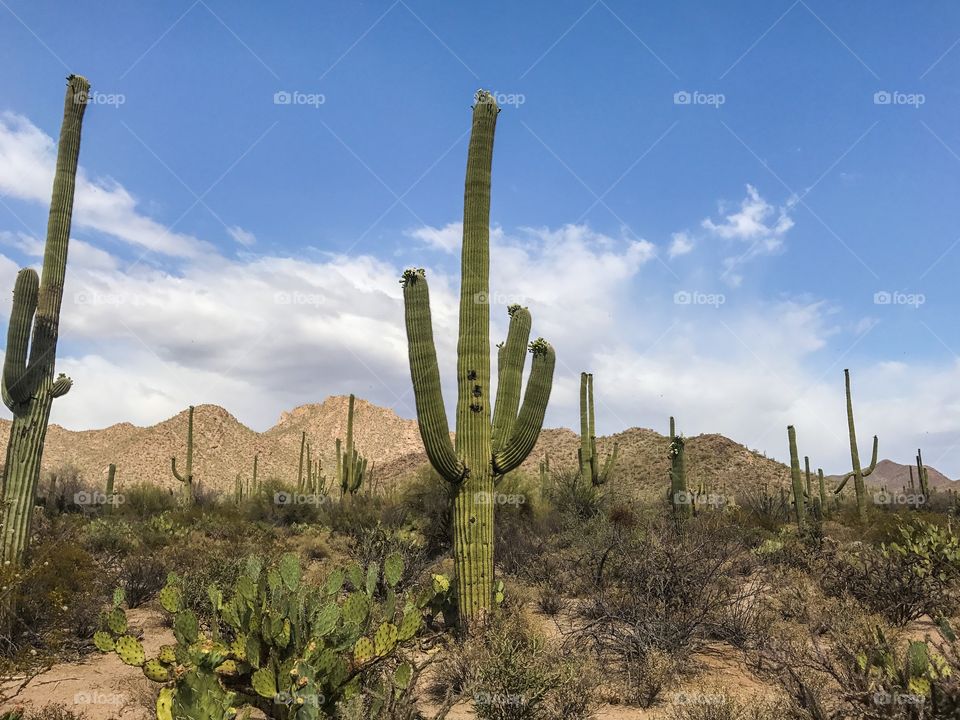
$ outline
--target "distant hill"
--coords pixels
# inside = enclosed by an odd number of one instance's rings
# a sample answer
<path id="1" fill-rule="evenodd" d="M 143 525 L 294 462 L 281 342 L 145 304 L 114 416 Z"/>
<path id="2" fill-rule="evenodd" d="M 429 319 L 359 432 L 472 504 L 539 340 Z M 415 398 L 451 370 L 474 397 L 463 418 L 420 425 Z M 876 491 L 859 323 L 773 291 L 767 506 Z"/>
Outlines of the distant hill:
<path id="1" fill-rule="evenodd" d="M 276 477 L 291 482 L 296 480 L 301 435 L 304 431 L 315 452 L 322 456 L 325 469 L 335 464 L 335 440 L 346 436 L 347 396 L 331 396 L 322 403 L 303 405 L 282 414 L 276 425 L 261 434 L 249 428 L 217 405 L 200 405 L 195 408 L 194 474 L 202 487 L 231 493 L 236 475 L 251 477 L 254 453 L 260 452 L 259 471 L 262 478 Z M 187 411 L 147 428 L 121 423 L 99 430 L 71 431 L 53 424 L 49 428 L 43 462 L 45 471 L 73 463 L 90 483 L 99 483 L 109 463 L 117 464 L 117 490 L 140 480 L 169 488 L 180 487 L 170 472 L 170 456 L 178 457 L 178 468 L 184 463 Z M 686 439 L 688 481 L 694 488 L 703 480 L 711 492 L 731 494 L 750 488 L 789 485 L 789 468 L 719 434 L 706 434 Z M 393 411 L 357 398 L 355 408 L 355 442 L 360 452 L 376 463 L 376 475 L 384 485 L 400 482 L 427 462 L 416 421 L 400 418 Z M 598 451 L 604 458 L 618 442 L 619 451 L 614 484 L 633 496 L 653 496 L 666 492 L 669 465 L 667 437 L 647 428 L 631 428 L 612 436 L 598 438 Z M 548 453 L 552 469 L 575 466 L 579 439 L 573 431 L 563 428 L 544 430 L 521 470 L 536 475 L 541 458 Z M 908 467 L 884 459 L 868 481 L 894 489 L 907 483 Z M 952 482 L 933 468 L 928 468 L 932 486 L 939 487 Z M 6 444 L 11 422 L 0 419 L 0 443 Z"/>
<path id="2" fill-rule="evenodd" d="M 919 487 L 916 467 L 884 459 L 879 461 L 873 473 L 865 478 L 867 484 L 877 486 L 884 486 L 891 491 L 899 490 L 906 486 L 908 487 L 911 467 L 913 468 L 914 482 Z M 928 465 L 926 466 L 930 487 L 938 489 L 957 487 L 957 483 Z M 842 476 L 831 476 L 830 479 L 835 482 Z"/>

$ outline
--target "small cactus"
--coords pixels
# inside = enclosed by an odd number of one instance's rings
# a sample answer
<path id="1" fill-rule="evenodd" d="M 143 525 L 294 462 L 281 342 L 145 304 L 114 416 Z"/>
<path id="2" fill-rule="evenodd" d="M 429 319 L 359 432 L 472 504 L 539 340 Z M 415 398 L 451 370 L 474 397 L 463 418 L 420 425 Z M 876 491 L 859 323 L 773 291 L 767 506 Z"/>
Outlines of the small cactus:
<path id="1" fill-rule="evenodd" d="M 171 467 L 173 476 L 183 485 L 182 489 L 184 501 L 188 504 L 192 504 L 194 500 L 195 487 L 193 471 L 194 425 L 194 406 L 189 406 L 187 440 L 186 463 L 185 471 L 182 475 L 178 472 L 176 459 L 175 455 L 171 457 Z"/>

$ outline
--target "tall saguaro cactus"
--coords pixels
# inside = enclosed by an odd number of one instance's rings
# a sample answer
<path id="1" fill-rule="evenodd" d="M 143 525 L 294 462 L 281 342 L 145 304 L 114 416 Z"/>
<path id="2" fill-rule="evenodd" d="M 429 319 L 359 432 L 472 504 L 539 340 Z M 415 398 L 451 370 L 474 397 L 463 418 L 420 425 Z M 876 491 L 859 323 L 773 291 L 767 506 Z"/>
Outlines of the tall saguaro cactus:
<path id="1" fill-rule="evenodd" d="M 20 566 L 26 557 L 46 432 L 53 400 L 66 394 L 73 382 L 63 374 L 54 379 L 56 351 L 70 233 L 83 118 L 89 95 L 90 83 L 80 75 L 68 76 L 41 276 L 32 268 L 21 269 L 16 278 L 1 383 L 3 401 L 13 414 L 8 443 L 2 489 L 2 562 Z"/>
<path id="2" fill-rule="evenodd" d="M 791 425 L 787 427 L 788 433 L 789 448 L 791 464 L 791 477 L 794 500 L 794 515 L 798 525 L 801 529 L 806 523 L 806 508 L 804 488 L 800 473 L 800 468 L 796 437 L 795 427 Z"/>
<path id="3" fill-rule="evenodd" d="M 917 451 L 916 461 L 921 494 L 923 495 L 923 502 L 925 503 L 929 502 L 930 497 L 929 478 L 928 471 L 923 463 L 921 450 L 919 448 Z"/>
<path id="4" fill-rule="evenodd" d="M 186 465 L 184 475 L 180 474 L 177 469 L 176 456 L 171 456 L 171 467 L 174 477 L 184 486 L 182 487 L 185 502 L 191 505 L 194 500 L 193 450 L 194 446 L 193 440 L 194 436 L 194 406 L 189 406 L 187 444 Z"/>
<path id="5" fill-rule="evenodd" d="M 878 437 L 874 436 L 871 462 L 869 467 L 864 470 L 861 466 L 855 428 L 849 370 L 845 368 L 844 373 L 849 438 L 853 470 L 841 480 L 834 493 L 840 493 L 849 479 L 853 478 L 856 497 L 858 516 L 861 521 L 865 520 L 867 503 L 864 478 L 870 475 L 876 468 L 878 453 Z"/>
<path id="6" fill-rule="evenodd" d="M 683 437 L 676 434 L 674 417 L 670 416 L 669 424 L 670 445 L 668 453 L 671 461 L 670 478 L 670 499 L 675 517 L 681 519 L 690 517 L 693 512 L 693 498 L 688 489 L 685 470 L 685 442 Z"/>
<path id="7" fill-rule="evenodd" d="M 520 465 L 533 448 L 540 431 L 551 389 L 555 360 L 553 348 L 542 338 L 528 344 L 534 360 L 521 408 L 520 399 L 524 358 L 532 322 L 528 309 L 511 306 L 508 336 L 498 353 L 498 386 L 496 404 L 491 417 L 489 310 L 489 226 L 491 171 L 495 127 L 499 109 L 491 93 L 479 91 L 475 98 L 465 184 L 457 375 L 458 395 L 455 445 L 451 442 L 443 399 L 430 313 L 428 284 L 423 269 L 405 271 L 402 281 L 411 372 L 420 432 L 430 463 L 452 486 L 455 572 L 459 620 L 464 632 L 483 623 L 494 599 L 494 489 L 496 480 Z"/>
<path id="8" fill-rule="evenodd" d="M 585 478 L 589 477 L 594 486 L 599 486 L 605 484 L 609 478 L 616 460 L 618 446 L 614 442 L 613 453 L 608 456 L 601 469 L 596 447 L 595 422 L 593 384 L 593 377 L 591 373 L 582 372 L 580 394 L 581 446 L 578 451 L 578 455 L 581 477 Z"/>
<path id="9" fill-rule="evenodd" d="M 351 394 L 349 398 L 346 440 L 346 445 L 342 448 L 340 439 L 336 440 L 337 472 L 341 487 L 341 496 L 348 494 L 354 495 L 360 490 L 366 475 L 367 459 L 359 454 L 354 445 L 353 434 L 355 395 Z"/>

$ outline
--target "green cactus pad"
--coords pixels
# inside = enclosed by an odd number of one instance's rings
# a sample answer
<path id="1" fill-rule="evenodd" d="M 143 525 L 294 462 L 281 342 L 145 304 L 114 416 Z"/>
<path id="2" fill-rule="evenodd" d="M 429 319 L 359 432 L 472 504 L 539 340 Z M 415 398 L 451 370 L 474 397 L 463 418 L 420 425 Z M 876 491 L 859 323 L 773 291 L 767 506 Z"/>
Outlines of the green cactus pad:
<path id="1" fill-rule="evenodd" d="M 115 608 L 106 615 L 106 625 L 113 634 L 118 635 L 123 635 L 126 631 L 128 626 L 127 619 L 123 610 L 119 608 Z"/>
<path id="2" fill-rule="evenodd" d="M 122 586 L 115 589 L 113 595 L 113 604 L 115 608 L 119 608 L 124 604 L 125 600 L 125 591 Z"/>
<path id="3" fill-rule="evenodd" d="M 273 638 L 276 645 L 284 649 L 289 644 L 291 637 L 291 624 L 288 618 L 284 618 L 282 622 L 275 623 Z"/>
<path id="4" fill-rule="evenodd" d="M 247 636 L 241 633 L 233 641 L 230 646 L 230 653 L 236 659 L 241 661 L 246 660 L 246 644 Z"/>
<path id="5" fill-rule="evenodd" d="M 279 567 L 279 571 L 284 584 L 289 591 L 295 591 L 299 586 L 301 575 L 301 571 L 299 559 L 297 555 L 293 553 L 286 553 L 281 558 Z"/>
<path id="6" fill-rule="evenodd" d="M 140 642 L 135 638 L 128 635 L 124 635 L 116 640 L 116 653 L 124 663 L 133 666 L 143 666 L 145 659 L 145 655 L 144 650 Z"/>
<path id="7" fill-rule="evenodd" d="M 277 685 L 276 678 L 272 670 L 266 668 L 262 668 L 253 673 L 252 678 L 252 688 L 261 696 L 267 698 L 274 698 L 277 694 Z"/>
<path id="8" fill-rule="evenodd" d="M 324 589 L 327 595 L 336 595 L 342 588 L 345 578 L 345 573 L 341 568 L 337 568 L 327 578 Z"/>
<path id="9" fill-rule="evenodd" d="M 374 657 L 375 651 L 374 644 L 369 638 L 361 637 L 354 646 L 354 659 L 357 664 L 363 664 L 369 661 Z"/>
<path id="10" fill-rule="evenodd" d="M 169 688 L 162 688 L 159 694 L 156 705 L 156 710 L 157 720 L 173 720 L 173 706 L 175 694 L 173 689 Z"/>
<path id="11" fill-rule="evenodd" d="M 374 562 L 368 566 L 365 585 L 365 591 L 368 596 L 372 597 L 376 588 L 379 575 L 379 567 L 378 563 Z"/>
<path id="12" fill-rule="evenodd" d="M 358 563 L 353 563 L 347 570 L 347 576 L 351 584 L 356 591 L 364 587 L 365 581 L 363 570 Z"/>
<path id="13" fill-rule="evenodd" d="M 369 611 L 369 600 L 366 595 L 359 592 L 355 592 L 348 596 L 344 602 L 342 608 L 342 615 L 344 622 L 360 625 L 364 623 L 367 618 Z"/>
<path id="14" fill-rule="evenodd" d="M 391 623 L 382 623 L 374 635 L 374 648 L 376 655 L 380 657 L 385 656 L 391 652 L 396 646 L 398 638 L 398 630 L 396 626 Z"/>
<path id="15" fill-rule="evenodd" d="M 214 672 L 223 675 L 229 675 L 233 676 L 238 674 L 238 667 L 236 661 L 231 659 L 223 662 L 215 668 Z"/>
<path id="16" fill-rule="evenodd" d="M 170 671 L 157 659 L 150 659 L 144 663 L 143 668 L 144 675 L 149 679 L 155 682 L 167 682 L 170 678 Z"/>
<path id="17" fill-rule="evenodd" d="M 168 664 L 172 664 L 176 662 L 176 656 L 175 647 L 171 645 L 162 645 L 158 654 L 158 660 L 163 663 Z"/>
<path id="18" fill-rule="evenodd" d="M 185 610 L 178 613 L 174 620 L 174 634 L 178 641 L 183 644 L 188 645 L 196 642 L 199 632 L 199 625 L 196 615 L 190 610 Z"/>
<path id="19" fill-rule="evenodd" d="M 112 652 L 115 648 L 115 643 L 113 637 L 107 632 L 103 631 L 99 631 L 94 634 L 93 640 L 96 647 L 102 652 Z"/>
<path id="20" fill-rule="evenodd" d="M 179 587 L 175 585 L 168 585 L 159 592 L 159 598 L 161 606 L 169 613 L 174 614 L 180 612 L 183 608 L 183 604 L 182 593 Z"/>
<path id="21" fill-rule="evenodd" d="M 412 678 L 413 670 L 412 666 L 408 663 L 404 662 L 397 667 L 394 673 L 393 680 L 394 684 L 398 689 L 403 690 L 408 687 Z"/>
<path id="22" fill-rule="evenodd" d="M 324 606 L 318 613 L 315 619 L 314 626 L 314 637 L 321 638 L 332 632 L 336 627 L 341 615 L 340 607 L 333 603 Z"/>
<path id="23" fill-rule="evenodd" d="M 400 580 L 402 576 L 404 568 L 404 564 L 402 556 L 398 553 L 393 553 L 385 559 L 384 566 L 384 580 L 389 587 L 395 587 Z"/>
<path id="24" fill-rule="evenodd" d="M 450 581 L 447 576 L 439 574 L 432 574 L 432 586 L 436 594 L 446 593 L 450 588 Z"/>
<path id="25" fill-rule="evenodd" d="M 423 621 L 421 614 L 416 610 L 408 610 L 404 615 L 399 627 L 397 639 L 402 642 L 410 639 L 414 637 L 420 629 Z"/>
<path id="26" fill-rule="evenodd" d="M 267 583 L 271 593 L 275 596 L 280 588 L 282 582 L 280 572 L 275 568 L 271 568 L 267 574 Z"/>

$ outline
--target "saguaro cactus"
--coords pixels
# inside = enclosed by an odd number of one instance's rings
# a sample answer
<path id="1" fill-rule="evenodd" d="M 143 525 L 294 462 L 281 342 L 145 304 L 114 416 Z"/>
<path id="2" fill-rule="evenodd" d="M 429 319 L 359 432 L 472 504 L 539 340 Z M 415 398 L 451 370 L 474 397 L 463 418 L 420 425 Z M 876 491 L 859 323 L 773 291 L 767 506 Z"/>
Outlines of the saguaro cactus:
<path id="1" fill-rule="evenodd" d="M 298 491 L 302 492 L 304 489 L 304 456 L 306 444 L 306 432 L 302 432 L 301 439 L 298 468 L 297 485 Z M 310 472 L 310 466 L 307 467 L 308 477 Z M 310 462 L 309 456 L 307 459 L 308 463 Z"/>
<path id="2" fill-rule="evenodd" d="M 921 494 L 923 495 L 924 503 L 929 502 L 930 493 L 928 472 L 922 461 L 922 454 L 920 448 L 917 451 L 916 461 Z"/>
<path id="3" fill-rule="evenodd" d="M 176 456 L 171 456 L 171 468 L 174 476 L 183 486 L 183 496 L 186 503 L 191 504 L 194 500 L 193 450 L 194 445 L 193 441 L 194 435 L 194 406 L 189 406 L 187 442 L 186 467 L 183 476 L 177 471 Z"/>
<path id="4" fill-rule="evenodd" d="M 109 513 L 113 511 L 114 507 L 114 489 L 116 470 L 116 465 L 111 462 L 108 466 L 108 473 L 105 492 L 106 502 L 106 511 Z"/>
<path id="5" fill-rule="evenodd" d="M 675 433 L 675 418 L 671 416 L 669 422 L 670 445 L 668 453 L 671 461 L 670 480 L 670 499 L 675 516 L 682 519 L 690 517 L 693 513 L 693 498 L 688 489 L 685 471 L 685 442 L 683 437 Z"/>
<path id="6" fill-rule="evenodd" d="M 56 351 L 81 136 L 81 126 L 89 95 L 89 82 L 81 76 L 70 75 L 67 84 L 41 277 L 31 268 L 22 269 L 16 277 L 1 383 L 3 401 L 13 414 L 7 448 L 2 489 L 2 560 L 4 564 L 22 565 L 27 552 L 44 443 L 53 399 L 66 395 L 73 384 L 63 373 L 54 379 Z"/>
<path id="7" fill-rule="evenodd" d="M 800 473 L 800 468 L 796 437 L 795 427 L 791 425 L 787 427 L 791 465 L 791 472 L 792 488 L 794 499 L 794 513 L 798 526 L 802 528 L 806 523 L 806 506 L 804 489 Z"/>
<path id="8" fill-rule="evenodd" d="M 844 373 L 849 438 L 853 470 L 845 476 L 834 491 L 839 494 L 849 479 L 853 477 L 855 490 L 858 514 L 860 521 L 865 520 L 867 503 L 864 478 L 870 475 L 876 467 L 878 454 L 878 438 L 874 435 L 871 464 L 866 470 L 861 468 L 855 428 L 852 400 L 849 370 L 845 368 Z"/>
<path id="9" fill-rule="evenodd" d="M 352 393 L 349 397 L 346 445 L 342 447 L 340 439 L 336 440 L 337 472 L 341 488 L 341 496 L 348 494 L 356 494 L 362 486 L 366 473 L 367 459 L 359 454 L 354 446 L 353 437 L 354 409 L 355 397 Z"/>
<path id="10" fill-rule="evenodd" d="M 827 509 L 827 500 L 825 488 L 825 480 L 822 468 L 818 468 L 817 472 L 818 476 L 819 492 L 819 499 L 821 511 L 826 515 Z"/>
<path id="11" fill-rule="evenodd" d="M 591 373 L 581 372 L 580 402 L 581 438 L 581 446 L 578 450 L 578 455 L 581 477 L 585 478 L 589 477 L 594 487 L 604 484 L 609 478 L 616 460 L 618 445 L 614 443 L 613 452 L 607 458 L 601 470 L 596 448 L 593 384 L 593 377 Z"/>
<path id="12" fill-rule="evenodd" d="M 532 450 L 541 429 L 551 389 L 555 360 L 553 348 L 541 338 L 528 345 L 534 359 L 523 402 L 519 408 L 524 358 L 531 326 L 530 311 L 518 306 L 511 307 L 508 337 L 498 353 L 498 385 L 496 405 L 491 417 L 489 313 L 489 220 L 491 173 L 494 133 L 499 108 L 491 94 L 480 90 L 475 97 L 465 185 L 457 376 L 458 394 L 455 447 L 451 442 L 443 399 L 431 321 L 428 284 L 423 269 L 405 271 L 402 280 L 410 363 L 420 433 L 431 465 L 453 486 L 454 555 L 459 619 L 463 631 L 483 622 L 492 604 L 494 585 L 494 481 L 519 466 Z"/>

